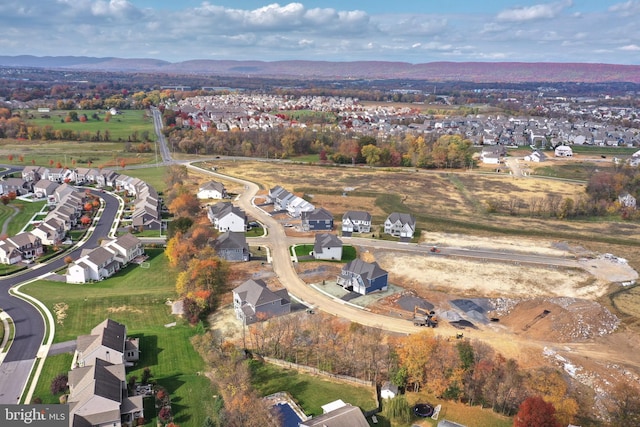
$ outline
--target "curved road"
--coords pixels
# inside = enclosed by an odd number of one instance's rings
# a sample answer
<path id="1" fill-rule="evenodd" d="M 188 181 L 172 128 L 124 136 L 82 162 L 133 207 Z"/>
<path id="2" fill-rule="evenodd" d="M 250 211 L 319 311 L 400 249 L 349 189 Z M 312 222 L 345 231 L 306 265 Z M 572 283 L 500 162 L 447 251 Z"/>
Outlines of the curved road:
<path id="1" fill-rule="evenodd" d="M 0 307 L 12 318 L 15 328 L 15 336 L 14 340 L 0 365 L 0 404 L 14 404 L 18 402 L 29 377 L 35 361 L 44 339 L 45 329 L 44 321 L 41 314 L 31 303 L 11 295 L 9 291 L 13 286 L 39 277 L 47 273 L 62 268 L 65 264 L 63 256 L 47 264 L 37 264 L 24 272 L 0 280 Z M 69 255 L 75 259 L 79 258 L 81 250 L 87 248 L 93 248 L 99 246 L 99 239 L 109 235 L 111 227 L 114 222 L 119 206 L 118 200 L 108 193 L 91 192 L 105 200 L 105 206 L 99 221 L 91 235 L 82 246 L 65 255 Z"/>
<path id="2" fill-rule="evenodd" d="M 378 314 L 346 304 L 342 301 L 327 296 L 315 290 L 300 279 L 295 269 L 289 249 L 290 245 L 297 242 L 297 238 L 289 238 L 281 224 L 260 208 L 256 207 L 252 202 L 259 189 L 258 184 L 206 170 L 189 164 L 188 168 L 242 184 L 245 188 L 238 200 L 238 205 L 265 225 L 269 229 L 266 237 L 249 239 L 270 248 L 273 269 L 282 284 L 294 298 L 301 300 L 307 306 L 366 325 L 398 333 L 413 333 L 424 329 L 406 320 Z M 441 248 L 441 253 L 433 256 L 444 255 L 477 258 L 482 260 L 501 261 L 570 267 L 579 267 L 578 262 L 572 259 L 535 255 L 510 253 L 477 249 L 449 248 Z M 406 244 L 393 241 L 353 238 L 344 239 L 356 245 L 393 250 L 430 253 L 431 245 L 415 244 Z M 309 243 L 309 238 L 300 238 L 299 242 Z"/>
<path id="3" fill-rule="evenodd" d="M 349 319 L 362 324 L 400 333 L 416 332 L 422 329 L 403 319 L 388 317 L 351 306 L 316 291 L 298 277 L 289 252 L 290 243 L 294 240 L 287 237 L 284 228 L 267 213 L 252 204 L 253 199 L 259 190 L 258 184 L 216 173 L 187 164 L 190 168 L 242 184 L 245 188 L 238 201 L 239 206 L 263 223 L 269 230 L 269 234 L 260 240 L 261 244 L 270 248 L 271 252 L 273 269 L 280 281 L 292 295 L 307 305 L 331 314 Z M 43 342 L 45 328 L 42 316 L 34 306 L 9 294 L 9 288 L 65 266 L 61 257 L 49 264 L 37 266 L 22 274 L 0 280 L 0 306 L 15 322 L 15 338 L 0 367 L 0 403 L 18 403 Z M 578 267 L 576 260 L 493 251 L 455 248 L 441 248 L 440 255 L 471 257 L 483 260 L 491 260 Z M 109 194 L 94 192 L 105 200 L 105 209 L 93 233 L 84 244 L 83 248 L 97 247 L 99 239 L 108 235 L 116 216 L 119 204 L 116 198 Z M 351 242 L 357 245 L 395 250 L 429 253 L 430 245 L 403 244 L 397 242 L 355 238 L 350 238 Z M 157 108 L 152 108 L 155 130 L 158 137 L 157 149 L 161 153 L 163 165 L 174 163 L 162 131 L 161 113 Z M 75 258 L 79 257 L 81 249 L 77 248 L 69 254 Z"/>

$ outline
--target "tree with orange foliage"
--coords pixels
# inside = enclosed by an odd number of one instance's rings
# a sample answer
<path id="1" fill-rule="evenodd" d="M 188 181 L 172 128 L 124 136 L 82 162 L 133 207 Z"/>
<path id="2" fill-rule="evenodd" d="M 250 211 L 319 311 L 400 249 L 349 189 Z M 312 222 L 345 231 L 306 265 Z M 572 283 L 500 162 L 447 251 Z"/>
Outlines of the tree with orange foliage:
<path id="1" fill-rule="evenodd" d="M 534 396 L 526 399 L 524 401 L 520 406 L 517 414 L 514 419 L 513 427 L 559 427 L 561 426 L 554 416 L 555 410 L 553 404 L 546 402 L 539 396 Z"/>
<path id="2" fill-rule="evenodd" d="M 189 216 L 193 217 L 197 215 L 200 211 L 200 205 L 197 197 L 193 194 L 187 192 L 183 192 L 175 197 L 168 206 L 169 211 L 173 213 L 176 216 Z"/>
<path id="3" fill-rule="evenodd" d="M 93 204 L 90 202 L 86 202 L 83 206 L 83 208 L 84 210 L 89 212 L 92 211 L 93 207 Z"/>
<path id="4" fill-rule="evenodd" d="M 174 268 L 186 269 L 188 262 L 197 251 L 194 245 L 189 239 L 183 238 L 182 233 L 178 232 L 175 236 L 168 241 L 165 251 L 170 266 Z"/>
<path id="5" fill-rule="evenodd" d="M 120 159 L 120 160 L 119 164 L 122 169 L 124 169 L 126 167 L 126 163 L 125 159 Z"/>
<path id="6" fill-rule="evenodd" d="M 80 222 L 82 225 L 86 227 L 87 226 L 92 222 L 91 218 L 85 215 L 81 217 Z"/>
<path id="7" fill-rule="evenodd" d="M 11 162 L 12 162 L 14 158 L 13 154 L 9 154 L 8 156 L 8 160 Z"/>
<path id="8" fill-rule="evenodd" d="M 414 391 L 418 391 L 427 384 L 428 377 L 427 376 L 426 367 L 429 362 L 437 344 L 436 339 L 432 331 L 426 330 L 422 332 L 398 339 L 396 350 L 399 360 L 399 364 L 405 368 L 408 376 L 408 382 L 412 384 Z"/>

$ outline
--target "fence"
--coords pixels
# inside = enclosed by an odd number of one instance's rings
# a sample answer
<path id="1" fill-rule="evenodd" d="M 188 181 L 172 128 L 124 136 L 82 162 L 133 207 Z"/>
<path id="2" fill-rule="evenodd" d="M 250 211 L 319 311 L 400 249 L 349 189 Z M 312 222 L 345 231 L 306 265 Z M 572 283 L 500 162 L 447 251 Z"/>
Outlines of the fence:
<path id="1" fill-rule="evenodd" d="M 359 385 L 363 385 L 372 387 L 376 387 L 374 381 L 368 381 L 349 376 L 333 374 L 310 366 L 302 365 L 291 362 L 284 361 L 284 360 L 267 357 L 263 357 L 264 361 L 269 363 L 289 369 L 295 369 L 299 371 L 326 377 Z"/>

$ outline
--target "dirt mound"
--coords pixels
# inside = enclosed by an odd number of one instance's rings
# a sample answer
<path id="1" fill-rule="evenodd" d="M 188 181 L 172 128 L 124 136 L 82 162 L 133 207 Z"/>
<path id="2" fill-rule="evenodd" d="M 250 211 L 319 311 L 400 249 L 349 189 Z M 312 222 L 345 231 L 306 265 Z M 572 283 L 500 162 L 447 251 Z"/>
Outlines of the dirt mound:
<path id="1" fill-rule="evenodd" d="M 516 334 L 537 340 L 551 342 L 576 342 L 606 335 L 614 331 L 619 326 L 619 319 L 608 311 L 605 307 L 596 302 L 573 298 L 535 298 L 523 300 L 513 300 L 501 299 L 495 301 L 496 310 L 488 315 L 500 319 L 500 324 L 508 327 Z"/>

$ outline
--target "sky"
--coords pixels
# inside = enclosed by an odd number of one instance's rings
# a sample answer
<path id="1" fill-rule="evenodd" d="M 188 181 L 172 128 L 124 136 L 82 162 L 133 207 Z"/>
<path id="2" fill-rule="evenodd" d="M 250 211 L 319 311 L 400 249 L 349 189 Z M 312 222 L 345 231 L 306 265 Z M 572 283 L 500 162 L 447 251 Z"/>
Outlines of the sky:
<path id="1" fill-rule="evenodd" d="M 550 2 L 521 0 L 342 0 L 279 2 L 255 0 L 218 0 L 202 1 L 180 0 L 0 0 L 0 55 L 77 56 L 162 59 L 171 62 L 200 59 L 237 60 L 395 61 L 413 63 L 442 61 L 553 62 L 580 62 L 640 65 L 640 0 L 559 0 Z"/>

